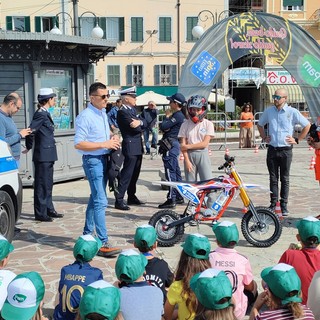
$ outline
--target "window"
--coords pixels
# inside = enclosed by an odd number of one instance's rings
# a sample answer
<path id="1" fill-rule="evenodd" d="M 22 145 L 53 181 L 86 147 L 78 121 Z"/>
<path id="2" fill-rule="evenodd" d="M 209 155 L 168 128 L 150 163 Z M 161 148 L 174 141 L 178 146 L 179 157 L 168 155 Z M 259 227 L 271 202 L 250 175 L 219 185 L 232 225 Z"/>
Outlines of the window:
<path id="1" fill-rule="evenodd" d="M 304 2 L 303 0 L 283 0 L 283 10 L 294 11 L 301 11 L 303 10 L 303 6 Z"/>
<path id="2" fill-rule="evenodd" d="M 187 17 L 186 24 L 187 22 L 186 35 L 186 41 L 189 42 L 195 42 L 197 40 L 192 34 L 192 29 L 196 26 L 198 22 L 198 18 L 196 17 Z"/>
<path id="3" fill-rule="evenodd" d="M 74 112 L 73 107 L 75 104 L 73 100 L 72 89 L 72 81 L 73 73 L 71 68 L 60 69 L 56 67 L 50 68 L 41 68 L 40 75 L 40 87 L 49 88 L 53 88 L 53 89 L 57 96 L 56 99 L 56 105 L 49 109 L 52 119 L 54 123 L 55 129 L 60 130 L 66 130 L 74 128 Z"/>
<path id="4" fill-rule="evenodd" d="M 159 20 L 159 42 L 171 42 L 171 18 L 169 17 L 160 17 Z"/>
<path id="5" fill-rule="evenodd" d="M 131 86 L 133 85 L 138 86 L 142 86 L 143 84 L 143 66 L 141 65 L 127 65 L 127 85 Z"/>
<path id="6" fill-rule="evenodd" d="M 155 85 L 176 85 L 177 83 L 177 69 L 176 65 L 155 65 L 154 68 Z"/>
<path id="7" fill-rule="evenodd" d="M 98 23 L 99 27 L 104 31 L 103 39 L 120 42 L 120 41 L 124 41 L 124 17 L 98 17 Z M 95 17 L 80 17 L 80 36 L 92 37 L 91 36 L 92 29 L 96 26 L 96 22 Z"/>
<path id="8" fill-rule="evenodd" d="M 56 19 L 56 17 L 46 17 L 36 16 L 35 19 L 35 32 L 42 32 L 49 31 L 54 27 Z"/>
<path id="9" fill-rule="evenodd" d="M 143 42 L 143 18 L 141 17 L 132 17 L 131 20 L 131 41 L 134 42 Z"/>
<path id="10" fill-rule="evenodd" d="M 107 68 L 107 85 L 110 86 L 120 86 L 120 66 L 118 65 L 108 65 Z"/>
<path id="11" fill-rule="evenodd" d="M 30 17 L 26 16 L 27 17 L 21 16 L 6 16 L 6 29 L 9 30 L 25 32 L 30 32 Z"/>

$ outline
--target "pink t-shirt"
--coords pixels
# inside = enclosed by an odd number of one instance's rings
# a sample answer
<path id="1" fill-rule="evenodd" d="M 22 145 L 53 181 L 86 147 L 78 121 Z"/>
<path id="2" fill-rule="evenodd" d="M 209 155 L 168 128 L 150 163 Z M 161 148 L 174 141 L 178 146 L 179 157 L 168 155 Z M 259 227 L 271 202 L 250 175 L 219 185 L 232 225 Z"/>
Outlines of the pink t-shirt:
<path id="1" fill-rule="evenodd" d="M 192 120 L 188 119 L 188 120 L 184 121 L 180 128 L 178 135 L 179 138 L 182 137 L 187 139 L 187 143 L 190 144 L 195 144 L 203 141 L 205 136 L 209 135 L 212 139 L 214 136 L 214 127 L 213 123 L 206 119 L 203 119 L 203 121 L 198 123 L 194 123 Z"/>
<path id="2" fill-rule="evenodd" d="M 233 297 L 235 301 L 235 309 L 234 313 L 237 319 L 243 319 L 247 308 L 247 297 L 244 293 L 244 285 L 249 285 L 253 280 L 253 276 L 251 266 L 249 260 L 244 256 L 240 254 L 234 249 L 225 248 L 217 247 L 216 250 L 210 253 L 209 258 L 212 268 L 214 268 L 225 271 L 229 278 L 233 287 Z"/>

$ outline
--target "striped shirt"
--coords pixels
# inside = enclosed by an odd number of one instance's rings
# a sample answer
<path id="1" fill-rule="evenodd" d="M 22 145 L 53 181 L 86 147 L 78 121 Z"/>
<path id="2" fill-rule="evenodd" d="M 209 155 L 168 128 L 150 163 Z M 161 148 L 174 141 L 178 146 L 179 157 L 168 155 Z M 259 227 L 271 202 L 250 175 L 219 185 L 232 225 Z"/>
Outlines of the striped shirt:
<path id="1" fill-rule="evenodd" d="M 292 314 L 288 309 L 284 308 L 262 312 L 262 313 L 255 317 L 255 320 L 306 320 L 315 320 L 314 316 L 312 312 L 309 308 L 304 305 L 301 305 L 304 311 L 304 315 L 300 318 L 294 318 Z"/>

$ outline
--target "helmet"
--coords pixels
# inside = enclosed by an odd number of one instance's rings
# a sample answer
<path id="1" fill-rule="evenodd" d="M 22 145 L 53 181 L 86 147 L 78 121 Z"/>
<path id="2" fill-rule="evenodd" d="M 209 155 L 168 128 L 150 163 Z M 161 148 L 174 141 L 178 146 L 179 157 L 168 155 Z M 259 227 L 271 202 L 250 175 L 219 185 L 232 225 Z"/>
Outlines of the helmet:
<path id="1" fill-rule="evenodd" d="M 187 103 L 187 107 L 189 115 L 191 120 L 195 123 L 201 122 L 204 118 L 206 114 L 207 101 L 206 100 L 203 96 L 197 95 L 190 97 Z M 190 108 L 196 108 L 201 109 L 201 112 L 197 114 L 193 111 L 190 110 Z"/>

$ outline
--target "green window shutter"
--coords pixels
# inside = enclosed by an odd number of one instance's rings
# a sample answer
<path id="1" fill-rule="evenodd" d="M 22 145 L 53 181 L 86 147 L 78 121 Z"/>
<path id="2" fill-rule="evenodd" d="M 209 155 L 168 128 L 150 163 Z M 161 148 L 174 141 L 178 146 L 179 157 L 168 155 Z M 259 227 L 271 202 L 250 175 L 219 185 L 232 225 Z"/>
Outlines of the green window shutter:
<path id="1" fill-rule="evenodd" d="M 103 39 L 107 39 L 106 24 L 106 18 L 104 17 L 99 17 L 99 22 L 98 22 L 100 27 L 101 27 L 104 32 Z"/>
<path id="2" fill-rule="evenodd" d="M 171 85 L 176 85 L 177 83 L 177 66 L 175 65 L 171 65 L 171 77 L 170 82 L 171 80 Z"/>
<path id="3" fill-rule="evenodd" d="M 160 85 L 160 65 L 155 65 L 154 68 L 154 85 Z"/>
<path id="4" fill-rule="evenodd" d="M 36 16 L 35 19 L 35 32 L 39 32 L 43 31 L 41 29 L 41 18 L 40 16 Z"/>
<path id="5" fill-rule="evenodd" d="M 159 41 L 162 42 L 171 42 L 171 18 L 169 17 L 160 17 L 159 20 Z"/>
<path id="6" fill-rule="evenodd" d="M 198 22 L 198 18 L 196 17 L 187 17 L 186 24 L 187 24 L 187 28 L 186 41 L 189 42 L 195 42 L 197 40 L 192 34 L 192 29 L 196 26 Z"/>
<path id="7" fill-rule="evenodd" d="M 143 42 L 143 18 L 133 17 L 131 19 L 131 41 L 134 42 Z"/>
<path id="8" fill-rule="evenodd" d="M 143 42 L 143 18 L 138 18 L 138 40 L 139 42 Z"/>
<path id="9" fill-rule="evenodd" d="M 126 72 L 127 80 L 127 85 L 130 86 L 132 85 L 132 65 L 127 65 L 126 70 L 127 68 L 127 74 Z"/>
<path id="10" fill-rule="evenodd" d="M 30 21 L 30 16 L 26 16 L 24 17 L 25 19 L 25 32 L 29 32 L 31 31 L 30 24 L 31 26 Z"/>
<path id="11" fill-rule="evenodd" d="M 13 21 L 12 16 L 6 16 L 6 30 L 13 30 Z"/>
<path id="12" fill-rule="evenodd" d="M 303 6 L 303 0 L 283 0 L 283 5 L 284 7 L 289 6 Z"/>
<path id="13" fill-rule="evenodd" d="M 125 40 L 125 36 L 124 21 L 124 17 L 119 17 L 119 21 L 118 19 L 119 25 L 119 42 L 123 41 Z"/>

